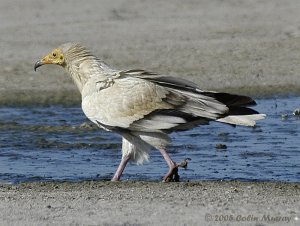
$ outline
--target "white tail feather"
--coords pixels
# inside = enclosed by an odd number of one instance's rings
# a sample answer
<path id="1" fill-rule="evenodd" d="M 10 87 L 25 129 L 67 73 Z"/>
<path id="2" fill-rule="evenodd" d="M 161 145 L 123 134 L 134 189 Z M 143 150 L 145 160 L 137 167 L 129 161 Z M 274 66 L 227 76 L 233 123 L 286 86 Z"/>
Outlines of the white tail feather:
<path id="1" fill-rule="evenodd" d="M 231 124 L 236 125 L 249 126 L 253 126 L 255 125 L 257 120 L 261 120 L 265 118 L 267 116 L 264 114 L 256 114 L 252 115 L 233 115 L 227 116 L 223 118 L 221 118 L 215 121 Z"/>

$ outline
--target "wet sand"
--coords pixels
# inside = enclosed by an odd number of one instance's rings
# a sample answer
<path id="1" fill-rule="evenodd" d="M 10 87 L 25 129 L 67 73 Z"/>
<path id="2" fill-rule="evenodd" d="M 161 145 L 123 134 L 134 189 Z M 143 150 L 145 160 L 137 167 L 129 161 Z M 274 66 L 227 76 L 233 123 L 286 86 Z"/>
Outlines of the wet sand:
<path id="1" fill-rule="evenodd" d="M 244 182 L 230 182 L 204 181 L 202 182 L 172 183 L 150 182 L 107 182 L 57 183 L 34 183 L 15 185 L 0 185 L 0 217 L 2 225 L 137 225 L 299 225 L 300 197 L 300 183 Z"/>
<path id="2" fill-rule="evenodd" d="M 50 50 L 64 42 L 79 41 L 91 48 L 95 54 L 118 69 L 140 68 L 165 74 L 184 77 L 194 81 L 203 89 L 226 91 L 257 96 L 300 93 L 300 25 L 300 1 L 296 0 L 239 1 L 235 0 L 172 1 L 90 1 L 86 4 L 79 0 L 71 1 L 4 0 L 0 2 L 0 49 L 0 105 L 47 104 L 72 104 L 80 102 L 80 98 L 72 82 L 59 67 L 45 66 L 34 72 L 33 64 Z M 37 183 L 14 185 L 1 185 L 0 191 L 1 225 L 216 225 L 215 218 L 219 217 L 221 225 L 242 225 L 227 219 L 252 216 L 257 220 L 243 221 L 251 225 L 299 225 L 300 201 L 299 184 L 288 183 L 248 182 L 202 182 L 184 183 L 124 182 L 120 183 L 98 182 L 85 182 L 81 183 Z M 283 219 L 281 217 L 291 217 L 290 223 L 259 221 L 264 214 L 268 215 L 267 219 Z M 204 220 L 206 215 L 213 218 L 210 222 Z"/>

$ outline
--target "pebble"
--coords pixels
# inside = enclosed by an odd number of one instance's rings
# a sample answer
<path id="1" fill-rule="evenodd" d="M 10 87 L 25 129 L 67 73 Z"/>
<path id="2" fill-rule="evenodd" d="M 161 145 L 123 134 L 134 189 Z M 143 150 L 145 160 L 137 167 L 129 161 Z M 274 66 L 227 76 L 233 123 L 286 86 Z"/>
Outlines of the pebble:
<path id="1" fill-rule="evenodd" d="M 294 110 L 293 113 L 294 116 L 300 116 L 300 109 L 298 108 Z"/>
<path id="2" fill-rule="evenodd" d="M 288 114 L 282 114 L 281 117 L 282 120 L 287 120 L 288 118 Z"/>
<path id="3" fill-rule="evenodd" d="M 216 144 L 215 148 L 218 149 L 227 149 L 227 146 L 224 144 Z"/>

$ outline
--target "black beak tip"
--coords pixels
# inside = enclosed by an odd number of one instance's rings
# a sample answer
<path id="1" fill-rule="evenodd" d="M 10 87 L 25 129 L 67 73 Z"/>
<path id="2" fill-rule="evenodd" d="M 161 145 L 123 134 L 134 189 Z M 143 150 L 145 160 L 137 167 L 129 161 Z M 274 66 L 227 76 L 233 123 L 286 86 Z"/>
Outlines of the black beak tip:
<path id="1" fill-rule="evenodd" d="M 34 70 L 35 72 L 37 68 L 43 65 L 44 64 L 40 61 L 37 61 L 34 66 Z"/>

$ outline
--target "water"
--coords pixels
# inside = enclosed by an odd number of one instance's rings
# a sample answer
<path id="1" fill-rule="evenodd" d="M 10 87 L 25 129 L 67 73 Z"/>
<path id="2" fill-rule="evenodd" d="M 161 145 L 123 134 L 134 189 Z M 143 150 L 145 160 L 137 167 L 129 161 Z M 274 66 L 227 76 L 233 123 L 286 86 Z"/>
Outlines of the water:
<path id="1" fill-rule="evenodd" d="M 89 124 L 79 107 L 50 106 L 52 107 L 28 107 L 10 108 L 4 107 L 0 108 L 0 183 L 15 183 L 29 181 L 67 180 L 71 181 L 90 180 L 107 180 L 111 178 L 121 158 L 121 138 L 116 134 L 105 132 Z M 259 122 L 256 128 L 230 126 L 214 122 L 209 125 L 201 126 L 189 131 L 181 132 L 172 134 L 173 144 L 168 150 L 172 158 L 178 162 L 186 158 L 191 158 L 187 170 L 179 170 L 182 181 L 193 180 L 236 180 L 259 181 L 279 181 L 300 182 L 300 118 L 292 115 L 294 108 L 300 108 L 300 97 L 287 97 L 285 98 L 260 99 L 255 109 L 268 115 L 267 119 Z M 166 164 L 158 151 L 153 150 L 150 154 L 150 161 L 142 166 L 130 164 L 126 168 L 122 179 L 137 180 L 160 180 L 167 170 Z M 228 149 L 216 149 L 217 144 L 225 144 Z M 288 118 L 282 118 L 282 114 L 287 114 Z"/>

